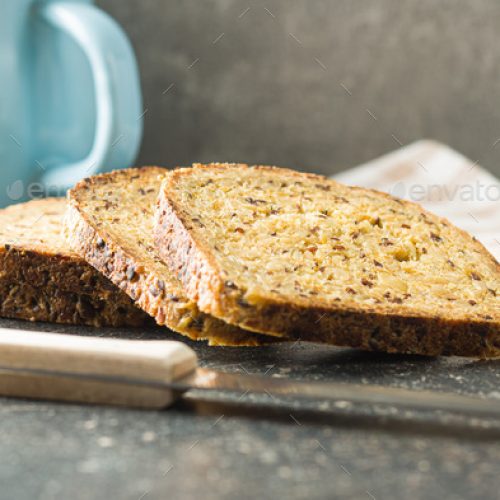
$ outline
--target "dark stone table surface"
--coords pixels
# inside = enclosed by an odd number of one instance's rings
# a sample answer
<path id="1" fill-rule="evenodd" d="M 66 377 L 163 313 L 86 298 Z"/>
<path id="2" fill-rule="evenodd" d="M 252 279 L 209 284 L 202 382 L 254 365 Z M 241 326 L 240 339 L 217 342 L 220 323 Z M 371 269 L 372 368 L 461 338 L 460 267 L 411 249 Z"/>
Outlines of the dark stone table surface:
<path id="1" fill-rule="evenodd" d="M 249 394 L 230 397 L 214 394 L 213 401 L 194 391 L 166 411 L 146 411 L 8 399 L 0 399 L 0 499 L 78 499 L 99 498 L 145 500 L 160 498 L 247 499 L 285 498 L 324 499 L 338 498 L 359 499 L 495 499 L 500 497 L 500 420 L 465 417 L 382 408 L 353 406 L 340 401 L 336 404 L 293 402 Z M 455 358 L 438 359 L 376 354 L 300 343 L 259 348 L 211 348 L 201 343 L 189 343 L 197 351 L 202 365 L 232 372 L 265 373 L 269 376 L 379 384 L 416 389 L 427 389 L 500 398 L 500 360 L 480 361 Z M 145 338 L 178 337 L 164 329 L 142 330 L 97 330 L 37 324 L 35 328 L 60 332 Z M 34 329 L 33 324 L 2 320 L 0 327 Z M 272 402 L 272 410 L 264 406 Z"/>

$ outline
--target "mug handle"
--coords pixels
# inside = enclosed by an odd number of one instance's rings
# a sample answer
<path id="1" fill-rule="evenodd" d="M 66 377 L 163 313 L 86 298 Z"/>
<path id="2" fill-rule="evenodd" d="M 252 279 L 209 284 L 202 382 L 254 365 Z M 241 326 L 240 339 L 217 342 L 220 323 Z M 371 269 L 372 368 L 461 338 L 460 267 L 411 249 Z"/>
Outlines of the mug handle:
<path id="1" fill-rule="evenodd" d="M 96 104 L 96 125 L 92 148 L 87 157 L 77 162 L 48 170 L 41 179 L 47 186 L 70 187 L 81 178 L 90 176 L 104 169 L 108 170 L 130 166 L 136 158 L 142 136 L 143 123 L 141 111 L 142 103 L 137 65 L 131 45 L 122 29 L 110 16 L 93 5 L 61 0 L 40 5 L 39 15 L 50 24 L 71 36 L 88 59 L 93 76 Z"/>

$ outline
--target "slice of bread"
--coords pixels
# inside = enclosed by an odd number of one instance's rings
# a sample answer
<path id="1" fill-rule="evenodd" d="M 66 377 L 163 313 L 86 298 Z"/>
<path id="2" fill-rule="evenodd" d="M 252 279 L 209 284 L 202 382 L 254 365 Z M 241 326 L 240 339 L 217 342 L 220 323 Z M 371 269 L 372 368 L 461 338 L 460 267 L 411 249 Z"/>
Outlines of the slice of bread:
<path id="1" fill-rule="evenodd" d="M 162 177 L 167 170 L 159 167 L 142 167 L 144 168 L 122 170 L 100 175 L 82 180 L 68 192 L 68 209 L 66 217 L 66 233 L 72 248 L 130 296 L 138 306 L 155 318 L 157 323 L 196 340 L 208 340 L 211 345 L 245 345 L 252 346 L 274 341 L 272 337 L 247 332 L 199 311 L 196 303 L 186 297 L 178 281 L 158 256 L 153 245 L 153 212 Z"/>
<path id="2" fill-rule="evenodd" d="M 160 255 L 180 278 L 187 296 L 196 301 L 202 311 L 247 329 L 301 339 L 372 350 L 430 355 L 494 356 L 500 354 L 500 266 L 480 243 L 445 220 L 423 210 L 420 206 L 376 191 L 341 185 L 324 177 L 273 167 L 232 164 L 212 164 L 169 172 L 161 187 L 155 221 L 155 242 Z"/>
<path id="3" fill-rule="evenodd" d="M 133 304 L 129 297 L 117 288 L 70 249 L 62 234 L 62 222 L 66 207 L 65 199 L 49 198 L 13 205 L 0 211 L 0 316 L 19 319 L 96 326 L 139 326 L 152 323 L 150 318 Z"/>

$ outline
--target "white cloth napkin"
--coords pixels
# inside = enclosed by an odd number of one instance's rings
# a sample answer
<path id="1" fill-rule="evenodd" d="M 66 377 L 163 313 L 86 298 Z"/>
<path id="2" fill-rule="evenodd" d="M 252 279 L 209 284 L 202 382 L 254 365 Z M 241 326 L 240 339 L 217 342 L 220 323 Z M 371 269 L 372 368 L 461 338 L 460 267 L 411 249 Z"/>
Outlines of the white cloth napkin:
<path id="1" fill-rule="evenodd" d="M 447 218 L 455 224 L 478 238 L 500 262 L 500 181 L 487 171 L 475 163 L 449 147 L 434 141 L 421 140 L 374 160 L 336 175 L 333 178 L 343 183 L 372 188 L 391 193 L 396 196 L 418 202 L 430 211 Z"/>

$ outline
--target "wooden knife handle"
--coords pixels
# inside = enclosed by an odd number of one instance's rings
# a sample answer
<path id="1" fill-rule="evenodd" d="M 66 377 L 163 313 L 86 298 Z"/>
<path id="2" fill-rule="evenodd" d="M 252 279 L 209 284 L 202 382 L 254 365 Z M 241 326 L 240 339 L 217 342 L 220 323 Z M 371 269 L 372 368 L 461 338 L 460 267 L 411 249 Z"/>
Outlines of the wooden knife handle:
<path id="1" fill-rule="evenodd" d="M 13 329 L 0 328 L 0 395 L 6 396 L 127 406 L 147 408 L 163 408 L 175 401 L 175 395 L 171 390 L 121 382 L 96 380 L 86 375 L 145 380 L 155 382 L 170 382 L 197 369 L 197 358 L 195 352 L 185 344 L 177 341 L 146 341 L 77 336 L 65 334 L 44 333 Z M 63 372 L 75 376 L 63 376 Z"/>

